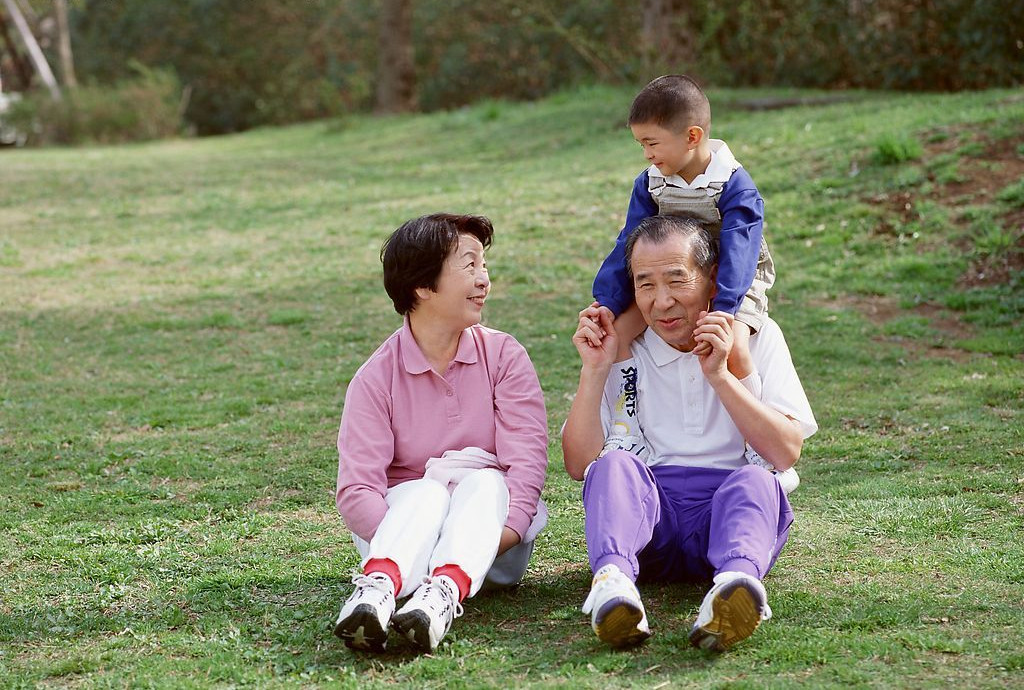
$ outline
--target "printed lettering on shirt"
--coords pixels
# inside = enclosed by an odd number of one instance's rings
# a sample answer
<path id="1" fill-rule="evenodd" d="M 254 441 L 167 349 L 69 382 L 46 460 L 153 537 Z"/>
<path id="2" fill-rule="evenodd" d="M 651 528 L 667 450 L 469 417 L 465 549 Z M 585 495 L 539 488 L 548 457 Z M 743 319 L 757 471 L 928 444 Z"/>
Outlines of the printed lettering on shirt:
<path id="1" fill-rule="evenodd" d="M 629 417 L 635 417 L 637 413 L 637 371 L 635 367 L 626 367 L 621 370 L 623 381 L 623 387 L 622 398 L 624 410 Z"/>

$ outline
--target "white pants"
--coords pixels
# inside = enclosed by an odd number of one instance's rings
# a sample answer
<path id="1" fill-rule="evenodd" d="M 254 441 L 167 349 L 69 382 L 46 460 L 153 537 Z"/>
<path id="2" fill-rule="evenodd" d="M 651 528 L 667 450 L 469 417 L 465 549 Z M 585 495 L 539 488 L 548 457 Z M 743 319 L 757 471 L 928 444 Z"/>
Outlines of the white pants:
<path id="1" fill-rule="evenodd" d="M 472 472 L 461 480 L 450 495 L 445 485 L 431 479 L 419 479 L 406 482 L 389 489 L 385 498 L 389 508 L 370 543 L 353 534 L 353 538 L 362 558 L 362 567 L 373 558 L 387 558 L 397 563 L 402 579 L 402 591 L 397 593 L 398 599 L 411 594 L 428 574 L 441 565 L 452 564 L 459 566 L 471 580 L 470 596 L 475 595 L 481 588 L 495 559 L 509 507 L 509 494 L 502 473 L 491 469 L 480 469 Z M 502 555 L 501 561 L 519 547 L 515 547 Z M 519 577 L 526 571 L 524 562 Z"/>

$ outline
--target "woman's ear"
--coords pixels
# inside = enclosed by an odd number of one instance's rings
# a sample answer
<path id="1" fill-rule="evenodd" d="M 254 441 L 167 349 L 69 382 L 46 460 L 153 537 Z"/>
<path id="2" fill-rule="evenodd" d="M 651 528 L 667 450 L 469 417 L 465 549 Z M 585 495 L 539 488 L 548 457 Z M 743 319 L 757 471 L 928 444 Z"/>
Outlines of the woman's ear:
<path id="1" fill-rule="evenodd" d="M 421 302 L 429 300 L 434 293 L 433 291 L 426 287 L 415 288 L 415 293 L 417 298 L 417 302 Z"/>

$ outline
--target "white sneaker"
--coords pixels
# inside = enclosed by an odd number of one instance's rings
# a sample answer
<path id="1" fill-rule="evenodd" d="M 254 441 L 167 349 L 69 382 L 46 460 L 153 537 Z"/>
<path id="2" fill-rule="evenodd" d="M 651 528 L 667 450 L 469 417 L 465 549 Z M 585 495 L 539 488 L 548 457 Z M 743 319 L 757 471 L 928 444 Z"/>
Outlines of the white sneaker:
<path id="1" fill-rule="evenodd" d="M 334 628 L 334 634 L 345 641 L 348 647 L 356 650 L 381 652 L 385 650 L 390 621 L 395 609 L 394 584 L 388 575 L 376 573 L 370 575 L 358 574 L 352 580 L 356 588 L 343 605 Z"/>
<path id="2" fill-rule="evenodd" d="M 705 596 L 689 637 L 692 646 L 715 651 L 722 651 L 751 635 L 762 620 L 769 620 L 772 615 L 764 585 L 757 579 L 742 572 L 726 571 L 715 576 L 714 585 Z"/>
<path id="3" fill-rule="evenodd" d="M 745 455 L 748 464 L 756 465 L 764 468 L 773 474 L 779 482 L 787 496 L 799 486 L 800 480 L 796 470 L 792 467 L 783 471 L 777 471 L 774 466 L 761 456 L 749 446 L 746 446 Z"/>
<path id="4" fill-rule="evenodd" d="M 453 620 L 463 614 L 463 608 L 458 599 L 458 589 L 452 580 L 445 576 L 427 577 L 401 609 L 392 617 L 391 624 L 398 632 L 423 651 L 428 652 L 435 650 L 452 625 Z"/>
<path id="5" fill-rule="evenodd" d="M 644 607 L 639 594 L 633 582 L 615 565 L 607 565 L 595 572 L 590 592 L 582 608 L 582 613 L 591 613 L 592 628 L 601 640 L 613 646 L 620 647 L 637 645 L 651 636 Z"/>

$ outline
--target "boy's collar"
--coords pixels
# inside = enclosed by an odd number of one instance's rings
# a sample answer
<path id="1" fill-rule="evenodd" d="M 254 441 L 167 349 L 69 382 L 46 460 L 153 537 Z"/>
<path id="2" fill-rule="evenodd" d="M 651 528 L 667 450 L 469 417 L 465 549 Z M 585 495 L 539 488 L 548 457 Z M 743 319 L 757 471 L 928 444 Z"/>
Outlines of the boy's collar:
<path id="1" fill-rule="evenodd" d="M 687 183 L 680 175 L 665 176 L 653 165 L 648 168 L 648 176 L 664 179 L 666 183 L 677 187 L 697 189 L 707 187 L 712 184 L 727 182 L 735 170 L 741 166 L 732 153 L 728 146 L 723 140 L 715 139 L 710 139 L 711 159 L 705 171 L 694 178 L 693 183 Z"/>

